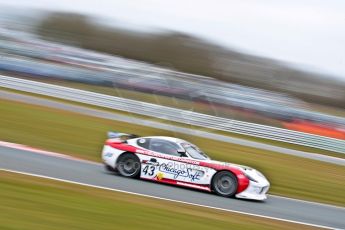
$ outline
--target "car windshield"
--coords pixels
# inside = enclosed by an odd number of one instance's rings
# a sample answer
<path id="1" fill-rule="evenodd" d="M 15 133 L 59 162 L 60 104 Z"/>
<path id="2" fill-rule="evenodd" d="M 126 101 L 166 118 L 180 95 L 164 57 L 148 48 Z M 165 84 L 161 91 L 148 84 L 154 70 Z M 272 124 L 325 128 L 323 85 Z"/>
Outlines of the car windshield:
<path id="1" fill-rule="evenodd" d="M 182 143 L 181 145 L 190 156 L 195 159 L 204 160 L 209 159 L 209 157 L 204 153 L 196 146 L 189 143 Z"/>

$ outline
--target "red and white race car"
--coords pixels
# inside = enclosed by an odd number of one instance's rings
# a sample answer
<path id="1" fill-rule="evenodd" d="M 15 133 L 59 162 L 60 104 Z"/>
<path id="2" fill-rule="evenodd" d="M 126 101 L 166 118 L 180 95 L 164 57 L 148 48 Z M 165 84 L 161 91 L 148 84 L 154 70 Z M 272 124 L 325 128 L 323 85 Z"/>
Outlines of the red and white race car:
<path id="1" fill-rule="evenodd" d="M 107 139 L 102 152 L 102 158 L 107 170 L 112 171 L 118 171 L 122 176 L 135 178 L 133 177 L 181 186 L 213 192 L 219 195 L 227 197 L 233 197 L 257 200 L 264 200 L 267 198 L 266 194 L 269 189 L 270 184 L 266 178 L 258 171 L 249 167 L 212 160 L 196 146 L 186 141 L 177 138 L 160 136 L 139 137 L 134 135 L 112 132 L 108 132 L 109 139 Z"/>

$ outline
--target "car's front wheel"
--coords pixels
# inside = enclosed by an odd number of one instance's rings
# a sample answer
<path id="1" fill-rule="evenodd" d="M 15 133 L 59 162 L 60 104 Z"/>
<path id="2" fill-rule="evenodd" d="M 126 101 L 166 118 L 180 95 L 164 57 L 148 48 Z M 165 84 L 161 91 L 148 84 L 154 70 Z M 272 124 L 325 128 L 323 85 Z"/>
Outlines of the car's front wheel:
<path id="1" fill-rule="evenodd" d="M 220 171 L 213 177 L 212 182 L 212 188 L 215 193 L 219 195 L 227 197 L 231 197 L 234 196 L 237 190 L 238 184 L 236 176 L 232 173 L 228 171 Z"/>
<path id="2" fill-rule="evenodd" d="M 131 153 L 125 153 L 119 157 L 117 164 L 117 169 L 118 171 L 122 176 L 134 178 L 134 177 L 138 177 L 140 172 L 140 161 L 137 156 Z"/>

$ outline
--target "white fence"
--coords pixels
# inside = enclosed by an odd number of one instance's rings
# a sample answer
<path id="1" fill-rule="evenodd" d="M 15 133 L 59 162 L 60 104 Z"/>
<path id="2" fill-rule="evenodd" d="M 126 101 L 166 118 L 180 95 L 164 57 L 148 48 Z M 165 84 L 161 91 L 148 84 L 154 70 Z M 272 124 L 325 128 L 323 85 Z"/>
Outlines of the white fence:
<path id="1" fill-rule="evenodd" d="M 182 123 L 202 127 L 241 134 L 283 142 L 289 143 L 342 153 L 345 153 L 345 141 L 333 138 L 326 137 L 274 127 L 224 118 L 184 110 L 143 102 L 122 98 L 81 90 L 49 84 L 10 77 L 0 75 L 0 87 L 8 88 L 38 94 L 44 95 L 97 106 L 134 113 Z"/>

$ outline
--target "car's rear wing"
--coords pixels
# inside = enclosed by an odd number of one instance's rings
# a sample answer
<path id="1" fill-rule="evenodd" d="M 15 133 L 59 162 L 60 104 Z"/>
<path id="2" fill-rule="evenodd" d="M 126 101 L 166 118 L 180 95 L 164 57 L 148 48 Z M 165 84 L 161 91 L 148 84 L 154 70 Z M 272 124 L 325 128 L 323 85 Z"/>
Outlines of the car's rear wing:
<path id="1" fill-rule="evenodd" d="M 140 136 L 133 134 L 122 133 L 110 131 L 107 133 L 109 139 L 118 138 L 124 141 L 130 139 L 136 138 Z"/>

